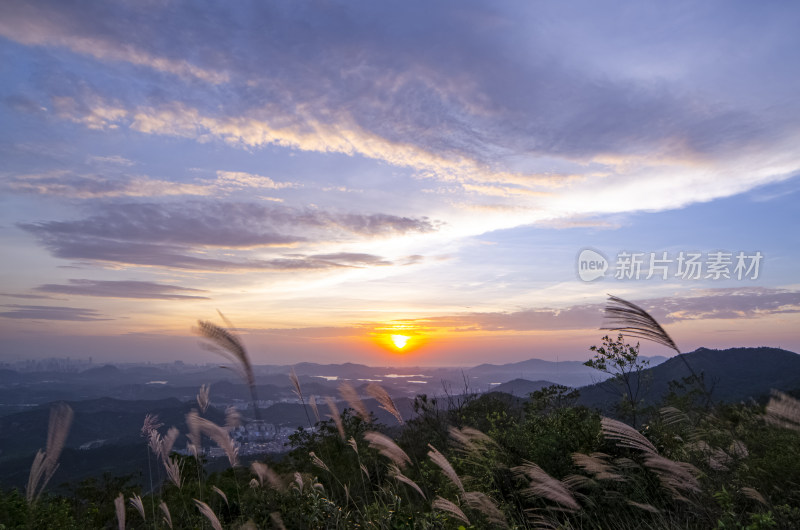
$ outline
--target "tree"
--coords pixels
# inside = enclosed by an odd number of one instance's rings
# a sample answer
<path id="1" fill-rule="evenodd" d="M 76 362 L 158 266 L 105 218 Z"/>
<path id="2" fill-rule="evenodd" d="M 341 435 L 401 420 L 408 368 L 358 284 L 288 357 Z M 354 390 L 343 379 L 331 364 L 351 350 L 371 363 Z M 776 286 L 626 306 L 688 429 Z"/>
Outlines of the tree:
<path id="1" fill-rule="evenodd" d="M 621 385 L 623 392 L 620 407 L 621 415 L 630 417 L 634 427 L 636 427 L 642 401 L 640 395 L 643 391 L 644 383 L 642 373 L 649 365 L 649 361 L 639 358 L 639 342 L 634 346 L 624 342 L 623 334 L 619 334 L 616 340 L 612 340 L 608 335 L 604 336 L 602 346 L 593 345 L 589 349 L 597 354 L 591 359 L 583 364 L 612 376 L 608 383 Z"/>

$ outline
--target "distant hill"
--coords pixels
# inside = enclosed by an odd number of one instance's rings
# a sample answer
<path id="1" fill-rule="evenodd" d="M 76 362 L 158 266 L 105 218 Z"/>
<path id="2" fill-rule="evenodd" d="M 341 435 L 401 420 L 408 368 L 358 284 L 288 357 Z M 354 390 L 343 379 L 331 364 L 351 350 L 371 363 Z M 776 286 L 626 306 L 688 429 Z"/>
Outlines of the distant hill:
<path id="1" fill-rule="evenodd" d="M 773 389 L 782 390 L 792 390 L 800 388 L 800 355 L 783 349 L 762 347 L 758 348 L 735 348 L 720 350 L 702 348 L 684 355 L 686 361 L 698 375 L 703 373 L 708 388 L 712 390 L 712 399 L 717 402 L 736 402 L 764 397 Z M 691 374 L 683 360 L 676 356 L 659 365 L 643 371 L 645 381 L 649 381 L 644 397 L 647 403 L 658 403 L 668 391 L 669 381 L 678 381 Z M 618 397 L 609 388 L 609 382 L 580 387 L 581 396 L 578 403 L 606 409 L 618 401 Z"/>
<path id="2" fill-rule="evenodd" d="M 529 394 L 555 384 L 549 381 L 540 380 L 534 381 L 530 381 L 522 378 L 518 378 L 496 386 L 490 389 L 490 392 L 500 392 L 509 394 L 514 396 L 527 398 Z"/>

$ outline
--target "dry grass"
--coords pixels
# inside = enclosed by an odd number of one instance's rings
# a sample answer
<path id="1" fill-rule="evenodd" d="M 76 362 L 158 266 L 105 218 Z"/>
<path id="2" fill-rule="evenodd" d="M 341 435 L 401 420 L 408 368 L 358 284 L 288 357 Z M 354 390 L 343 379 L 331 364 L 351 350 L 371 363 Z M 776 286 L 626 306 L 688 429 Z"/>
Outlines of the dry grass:
<path id="1" fill-rule="evenodd" d="M 744 496 L 748 498 L 756 501 L 763 505 L 767 505 L 768 504 L 765 498 L 758 491 L 753 488 L 748 487 L 744 487 L 739 490 Z"/>
<path id="2" fill-rule="evenodd" d="M 348 383 L 342 383 L 338 388 L 339 392 L 351 408 L 353 408 L 361 419 L 368 423 L 372 420 L 371 419 L 366 407 L 353 386 Z"/>
<path id="3" fill-rule="evenodd" d="M 182 466 L 179 460 L 167 457 L 169 458 L 164 458 L 163 462 L 168 478 L 174 485 L 180 489 L 182 486 Z"/>
<path id="4" fill-rule="evenodd" d="M 318 422 L 320 421 L 320 416 L 316 402 L 316 398 L 313 394 L 309 399 L 309 403 L 317 423 Z"/>
<path id="5" fill-rule="evenodd" d="M 607 418 L 601 418 L 601 429 L 604 436 L 609 439 L 616 441 L 616 446 L 640 451 L 643 455 L 645 466 L 657 475 L 663 487 L 669 491 L 675 500 L 688 501 L 683 493 L 700 491 L 700 485 L 698 480 L 699 470 L 690 464 L 669 459 L 660 455 L 650 441 L 635 429 L 621 422 Z M 723 451 L 722 453 L 725 457 L 729 458 Z M 715 464 L 711 460 L 712 469 Z M 723 463 L 717 463 L 718 468 Z"/>
<path id="6" fill-rule="evenodd" d="M 449 434 L 455 443 L 456 449 L 464 453 L 484 453 L 487 446 L 492 446 L 496 445 L 493 439 L 479 430 L 470 427 L 466 427 L 459 429 L 455 427 L 449 427 Z"/>
<path id="7" fill-rule="evenodd" d="M 348 443 L 352 448 L 357 455 L 359 452 L 357 443 L 354 437 L 352 437 L 348 439 Z"/>
<path id="8" fill-rule="evenodd" d="M 326 464 L 312 451 L 313 452 L 309 452 L 309 456 L 311 457 L 312 464 L 330 473 L 330 470 Z"/>
<path id="9" fill-rule="evenodd" d="M 445 512 L 450 514 L 467 525 L 471 524 L 469 520 L 459 507 L 450 501 L 439 496 L 437 496 L 432 503 L 432 509 Z"/>
<path id="10" fill-rule="evenodd" d="M 196 499 L 193 499 L 198 509 L 209 521 L 211 525 L 214 530 L 222 530 L 222 526 L 219 520 L 216 515 L 210 507 L 205 503 Z"/>
<path id="11" fill-rule="evenodd" d="M 772 396 L 766 408 L 765 420 L 770 424 L 794 430 L 800 431 L 800 401 L 799 401 L 784 393 L 777 391 L 773 391 Z"/>
<path id="12" fill-rule="evenodd" d="M 396 480 L 405 484 L 409 486 L 417 492 L 423 499 L 428 499 L 418 484 L 411 479 L 404 475 L 396 465 L 393 464 L 389 466 L 389 475 Z"/>
<path id="13" fill-rule="evenodd" d="M 284 487 L 283 483 L 275 472 L 264 463 L 258 462 L 253 462 L 251 465 L 251 469 L 258 479 L 262 487 L 266 479 L 270 486 L 278 490 L 282 490 Z"/>
<path id="14" fill-rule="evenodd" d="M 196 397 L 197 402 L 201 412 L 205 413 L 207 409 L 210 404 L 209 396 L 210 388 L 208 384 L 203 384 L 200 388 Z"/>
<path id="15" fill-rule="evenodd" d="M 61 403 L 54 406 L 51 410 L 49 422 L 46 448 L 44 452 L 40 449 L 37 453 L 31 467 L 26 492 L 26 498 L 29 503 L 35 503 L 58 468 L 58 461 L 70 429 L 73 417 L 73 411 L 68 405 Z"/>
<path id="16" fill-rule="evenodd" d="M 163 501 L 158 505 L 163 514 L 163 520 L 166 525 L 172 530 L 173 526 L 171 515 L 169 508 L 166 503 Z"/>
<path id="17" fill-rule="evenodd" d="M 293 392 L 302 403 L 304 400 L 302 389 L 299 380 L 298 376 L 296 374 L 294 367 L 292 367 L 290 371 L 289 378 L 292 384 L 293 388 Z"/>
<path id="18" fill-rule="evenodd" d="M 345 433 L 341 417 L 339 413 L 337 403 L 331 398 L 326 396 L 326 402 L 330 410 L 330 416 L 333 420 L 336 426 L 340 436 L 342 440 L 345 440 Z"/>
<path id="19" fill-rule="evenodd" d="M 605 417 L 601 419 L 601 429 L 604 436 L 609 439 L 615 441 L 617 446 L 633 449 L 647 453 L 657 454 L 657 451 L 650 441 L 634 428 L 620 421 Z"/>
<path id="20" fill-rule="evenodd" d="M 437 466 L 441 468 L 443 472 L 460 491 L 464 493 L 465 489 L 460 478 L 446 457 L 433 446 L 428 444 L 429 449 L 428 456 Z"/>
<path id="21" fill-rule="evenodd" d="M 492 526 L 498 528 L 508 528 L 507 521 L 503 513 L 491 498 L 485 494 L 480 492 L 466 492 L 463 496 L 464 502 L 471 508 L 479 511 L 485 515 Z"/>
<path id="22" fill-rule="evenodd" d="M 386 390 L 376 383 L 371 383 L 367 386 L 366 390 L 368 394 L 377 400 L 381 408 L 393 415 L 399 424 L 403 425 L 404 421 L 395 404 Z"/>
<path id="23" fill-rule="evenodd" d="M 411 463 L 411 460 L 404 450 L 399 447 L 391 438 L 383 434 L 373 431 L 368 431 L 364 433 L 364 437 L 372 448 L 376 449 L 384 456 L 391 460 L 394 464 L 400 468 L 404 468 L 406 465 Z"/>
<path id="24" fill-rule="evenodd" d="M 216 493 L 223 499 L 227 506 L 229 506 L 229 504 L 227 496 L 223 491 L 216 486 L 212 486 L 212 490 Z"/>
<path id="25" fill-rule="evenodd" d="M 549 475 L 537 465 L 532 462 L 526 461 L 523 465 L 513 468 L 513 471 L 528 478 L 530 482 L 529 487 L 523 491 L 523 494 L 530 497 L 540 497 L 551 501 L 570 511 L 576 511 L 581 508 L 565 484 Z"/>
<path id="26" fill-rule="evenodd" d="M 579 453 L 573 453 L 572 458 L 576 466 L 591 474 L 596 480 L 624 481 L 625 479 L 608 460 L 610 456 L 606 454 L 597 452 L 590 455 Z"/>
<path id="27" fill-rule="evenodd" d="M 279 530 L 287 530 L 282 520 L 281 516 L 279 512 L 271 512 L 270 517 L 272 524 Z"/>
<path id="28" fill-rule="evenodd" d="M 163 426 L 163 423 L 159 422 L 159 418 L 158 415 L 150 414 L 146 414 L 141 431 L 141 436 L 149 439 L 152 431 L 158 429 Z"/>
<path id="29" fill-rule="evenodd" d="M 114 500 L 116 516 L 117 517 L 118 525 L 119 530 L 125 530 L 126 525 L 126 521 L 125 502 L 123 494 L 119 492 L 119 494 Z"/>
<path id="30" fill-rule="evenodd" d="M 141 516 L 144 521 L 146 521 L 146 518 L 142 499 L 139 495 L 135 495 L 129 499 L 130 505 L 136 509 Z"/>
<path id="31" fill-rule="evenodd" d="M 233 367 L 229 367 L 239 374 L 249 387 L 254 411 L 255 418 L 260 420 L 260 415 L 257 405 L 258 400 L 256 395 L 254 374 L 248 354 L 240 338 L 233 330 L 232 324 L 225 318 L 223 314 L 219 312 L 220 316 L 230 329 L 226 329 L 209 321 L 198 321 L 198 327 L 196 331 L 211 343 L 206 346 L 209 350 L 219 354 L 234 362 Z"/>
<path id="32" fill-rule="evenodd" d="M 194 410 L 186 415 L 186 422 L 190 432 L 190 439 L 192 444 L 199 448 L 201 443 L 200 434 L 204 434 L 223 450 L 228 458 L 231 467 L 236 467 L 238 464 L 238 450 L 230 436 L 228 428 L 222 427 L 206 419 L 201 417 Z M 226 424 L 232 428 L 238 421 L 238 413 L 235 413 L 235 418 L 229 414 L 226 418 Z"/>

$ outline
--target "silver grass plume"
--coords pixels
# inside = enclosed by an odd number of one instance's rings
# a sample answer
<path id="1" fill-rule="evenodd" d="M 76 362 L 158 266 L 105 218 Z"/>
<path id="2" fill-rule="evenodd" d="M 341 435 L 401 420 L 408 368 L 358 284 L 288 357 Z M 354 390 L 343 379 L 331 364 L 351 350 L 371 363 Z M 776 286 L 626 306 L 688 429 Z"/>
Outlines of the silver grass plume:
<path id="1" fill-rule="evenodd" d="M 209 349 L 233 361 L 237 371 L 249 387 L 255 419 L 260 420 L 260 413 L 257 406 L 258 400 L 256 390 L 254 373 L 248 354 L 240 338 L 233 330 L 233 327 L 220 311 L 220 316 L 230 329 L 226 329 L 209 321 L 198 321 L 197 332 L 210 342 Z"/>
<path id="2" fill-rule="evenodd" d="M 645 466 L 657 475 L 663 487 L 669 491 L 676 500 L 688 501 L 680 492 L 684 491 L 693 492 L 700 492 L 700 486 L 697 476 L 699 472 L 695 467 L 687 463 L 674 461 L 658 454 L 657 450 L 647 438 L 635 429 L 619 421 L 603 417 L 601 421 L 601 430 L 604 437 L 615 441 L 617 446 L 636 450 L 643 453 Z"/>
<path id="3" fill-rule="evenodd" d="M 169 457 L 170 458 L 164 458 L 163 463 L 169 480 L 180 490 L 182 486 L 182 477 L 181 473 L 182 469 L 182 464 L 180 460 Z"/>
<path id="4" fill-rule="evenodd" d="M 651 454 L 657 454 L 657 450 L 647 438 L 634 428 L 620 421 L 604 417 L 601 420 L 601 429 L 604 436 L 609 439 L 615 441 L 617 446 L 633 449 Z"/>
<path id="5" fill-rule="evenodd" d="M 411 479 L 404 475 L 396 465 L 392 464 L 389 467 L 389 475 L 396 480 L 405 484 L 409 486 L 417 492 L 423 499 L 427 499 L 426 495 L 423 492 L 419 485 Z"/>
<path id="6" fill-rule="evenodd" d="M 634 507 L 650 512 L 650 513 L 659 514 L 660 512 L 659 510 L 650 504 L 640 503 L 631 500 L 627 500 L 627 504 Z"/>
<path id="7" fill-rule="evenodd" d="M 220 489 L 216 486 L 213 486 L 212 489 L 215 492 L 225 501 L 226 505 L 230 506 L 229 505 L 228 499 L 226 494 Z"/>
<path id="8" fill-rule="evenodd" d="M 376 383 L 370 383 L 366 388 L 367 393 L 378 401 L 381 408 L 393 415 L 400 425 L 404 424 L 403 419 L 391 397 L 385 389 Z"/>
<path id="9" fill-rule="evenodd" d="M 469 520 L 459 507 L 450 501 L 439 496 L 438 495 L 432 504 L 432 509 L 446 512 L 468 525 L 471 524 Z"/>
<path id="10" fill-rule="evenodd" d="M 159 422 L 159 418 L 157 414 L 151 414 L 147 413 L 145 417 L 141 431 L 141 436 L 149 439 L 151 432 L 163 426 L 163 423 Z"/>
<path id="11" fill-rule="evenodd" d="M 471 508 L 483 513 L 494 528 L 508 528 L 508 524 L 504 515 L 491 498 L 482 492 L 473 491 L 464 493 L 463 498 L 464 502 Z"/>
<path id="12" fill-rule="evenodd" d="M 330 470 L 326 464 L 312 451 L 313 452 L 309 452 L 309 456 L 311 457 L 312 463 L 314 465 L 330 473 Z"/>
<path id="13" fill-rule="evenodd" d="M 171 530 L 173 527 L 171 514 L 167 505 L 163 500 L 159 506 L 164 515 L 163 516 L 163 520 Z"/>
<path id="14" fill-rule="evenodd" d="M 384 434 L 373 431 L 368 431 L 364 433 L 364 438 L 369 442 L 369 446 L 379 451 L 379 453 L 391 460 L 398 467 L 402 468 L 411 463 L 411 459 L 402 448 L 401 448 L 390 438 Z"/>
<path id="15" fill-rule="evenodd" d="M 765 420 L 770 424 L 794 430 L 800 431 L 800 401 L 799 401 L 784 393 L 773 390 L 771 398 L 766 408 Z"/>
<path id="16" fill-rule="evenodd" d="M 593 475 L 596 480 L 624 481 L 625 479 L 622 475 L 616 472 L 616 468 L 608 461 L 609 455 L 602 453 L 596 452 L 589 455 L 578 453 L 572 453 L 572 460 L 576 466 Z"/>
<path id="17" fill-rule="evenodd" d="M 133 497 L 129 498 L 129 502 L 131 506 L 135 508 L 141 516 L 144 521 L 146 521 L 146 518 L 142 498 L 138 495 L 135 494 Z"/>
<path id="18" fill-rule="evenodd" d="M 118 521 L 118 526 L 119 530 L 125 530 L 126 525 L 125 520 L 126 516 L 125 507 L 125 500 L 123 495 L 124 494 L 120 493 L 114 500 L 116 516 Z"/>
<path id="19" fill-rule="evenodd" d="M 320 416 L 316 401 L 315 395 L 311 395 L 309 399 L 309 403 L 317 423 L 318 422 L 320 421 Z"/>
<path id="20" fill-rule="evenodd" d="M 270 512 L 270 518 L 273 525 L 279 530 L 287 530 L 283 522 L 279 512 Z"/>
<path id="21" fill-rule="evenodd" d="M 364 422 L 369 423 L 371 419 L 367 410 L 366 407 L 353 386 L 346 382 L 341 384 L 338 388 L 339 391 L 342 396 Z"/>
<path id="22" fill-rule="evenodd" d="M 649 313 L 639 306 L 631 302 L 609 294 L 609 300 L 605 308 L 605 314 L 606 324 L 599 329 L 619 332 L 631 337 L 639 338 L 663 345 L 675 351 L 681 359 L 693 378 L 706 396 L 710 401 L 710 396 L 703 382 L 693 369 L 684 355 L 670 336 L 656 320 Z"/>
<path id="23" fill-rule="evenodd" d="M 284 486 L 282 482 L 276 473 L 264 463 L 260 462 L 253 462 L 251 465 L 252 472 L 257 475 L 259 483 L 263 486 L 265 479 L 271 487 L 278 490 L 282 490 Z"/>
<path id="24" fill-rule="evenodd" d="M 222 530 L 221 524 L 217 517 L 211 508 L 205 503 L 196 499 L 193 499 L 199 511 L 208 519 L 212 526 L 213 530 Z"/>
<path id="25" fill-rule="evenodd" d="M 26 492 L 26 498 L 29 503 L 35 503 L 58 468 L 58 459 L 62 451 L 71 426 L 73 415 L 72 409 L 63 402 L 54 406 L 51 410 L 49 421 L 46 451 L 38 450 L 31 467 Z"/>
<path id="26" fill-rule="evenodd" d="M 291 382 L 293 386 L 293 391 L 300 401 L 303 407 L 303 410 L 306 416 L 309 426 L 313 426 L 305 406 L 305 402 L 298 376 L 296 374 L 294 367 L 292 367 L 289 376 Z"/>
<path id="27" fill-rule="evenodd" d="M 758 491 L 753 488 L 748 487 L 744 487 L 739 490 L 744 496 L 748 498 L 756 501 L 764 505 L 768 504 L 765 498 Z"/>
<path id="28" fill-rule="evenodd" d="M 200 388 L 196 397 L 200 412 L 205 413 L 210 403 L 209 396 L 210 386 L 206 384 L 202 384 Z"/>
<path id="29" fill-rule="evenodd" d="M 229 430 L 210 421 L 201 417 L 193 410 L 186 415 L 186 422 L 193 437 L 197 437 L 197 433 L 202 433 L 212 440 L 219 447 L 224 451 L 232 468 L 238 466 L 238 449 L 230 436 Z M 198 447 L 200 440 L 192 440 L 192 443 Z"/>
<path id="30" fill-rule="evenodd" d="M 331 412 L 330 416 L 333 420 L 336 426 L 340 436 L 342 440 L 345 440 L 345 433 L 343 425 L 340 414 L 339 415 L 338 407 L 333 399 L 329 397 L 326 397 L 326 402 Z"/>
<path id="31" fill-rule="evenodd" d="M 438 466 L 442 469 L 443 473 L 456 485 L 461 492 L 464 493 L 465 489 L 461 480 L 456 472 L 446 457 L 430 444 L 428 444 L 429 452 L 427 453 L 429 458 Z"/>
<path id="32" fill-rule="evenodd" d="M 533 462 L 525 461 L 523 465 L 513 468 L 513 471 L 528 478 L 530 482 L 529 488 L 523 491 L 524 494 L 531 497 L 541 497 L 556 503 L 562 507 L 570 511 L 576 511 L 581 508 L 565 484 L 551 476 Z"/>
<path id="33" fill-rule="evenodd" d="M 357 455 L 358 453 L 358 448 L 357 443 L 354 437 L 352 437 L 348 439 L 348 443 L 352 448 Z"/>

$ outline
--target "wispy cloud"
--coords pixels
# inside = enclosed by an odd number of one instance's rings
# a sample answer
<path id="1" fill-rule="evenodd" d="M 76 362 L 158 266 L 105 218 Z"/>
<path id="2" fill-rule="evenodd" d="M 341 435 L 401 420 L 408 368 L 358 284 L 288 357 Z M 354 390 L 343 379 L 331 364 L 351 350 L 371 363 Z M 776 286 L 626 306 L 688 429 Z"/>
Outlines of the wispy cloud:
<path id="1" fill-rule="evenodd" d="M 390 264 L 384 258 L 364 253 L 303 254 L 291 253 L 266 258 L 255 250 L 273 247 L 285 247 L 314 241 L 329 242 L 350 237 L 384 237 L 413 233 L 423 233 L 435 230 L 435 224 L 427 219 L 405 218 L 383 214 L 363 214 L 336 213 L 307 209 L 301 210 L 278 206 L 264 206 L 252 203 L 216 203 L 150 204 L 124 204 L 102 207 L 99 213 L 80 220 L 19 224 L 21 228 L 36 235 L 44 246 L 56 257 L 77 260 L 95 260 L 127 264 L 221 271 L 232 270 L 311 270 L 382 265 Z M 237 250 L 237 255 L 233 259 L 226 249 Z"/>
<path id="2" fill-rule="evenodd" d="M 79 321 L 93 321 L 112 320 L 107 318 L 102 318 L 100 314 L 95 310 L 79 308 L 58 306 L 46 306 L 24 305 L 9 304 L 9 305 L 0 306 L 11 309 L 7 311 L 0 311 L 0 317 L 15 319 L 42 320 Z"/>
<path id="3" fill-rule="evenodd" d="M 214 188 L 206 185 L 165 181 L 142 176 L 130 176 L 124 175 L 114 178 L 91 174 L 82 175 L 67 171 L 57 171 L 41 174 L 28 174 L 12 176 L 5 179 L 3 187 L 14 192 L 85 199 L 96 198 L 137 197 L 156 197 L 182 195 L 193 195 L 206 196 L 214 193 Z"/>
<path id="4" fill-rule="evenodd" d="M 297 185 L 289 182 L 277 182 L 268 177 L 252 173 L 233 171 L 220 171 L 216 172 L 217 176 L 216 187 L 223 189 L 241 189 L 245 188 L 274 189 L 272 190 L 294 187 Z"/>
<path id="5" fill-rule="evenodd" d="M 785 289 L 758 287 L 734 288 L 694 289 L 677 296 L 653 298 L 633 301 L 650 312 L 662 325 L 690 320 L 756 318 L 775 314 L 800 312 L 800 291 Z M 454 331 L 516 331 L 597 329 L 603 324 L 604 303 L 577 305 L 562 308 L 535 308 L 512 312 L 475 313 L 398 321 L 420 328 L 445 328 Z"/>
<path id="6" fill-rule="evenodd" d="M 46 284 L 39 286 L 35 290 L 41 292 L 59 294 L 102 297 L 142 299 L 177 300 L 197 299 L 208 299 L 208 297 L 199 294 L 208 292 L 204 290 L 188 288 L 166 284 L 142 281 L 105 281 L 82 279 L 72 279 L 66 284 Z"/>

